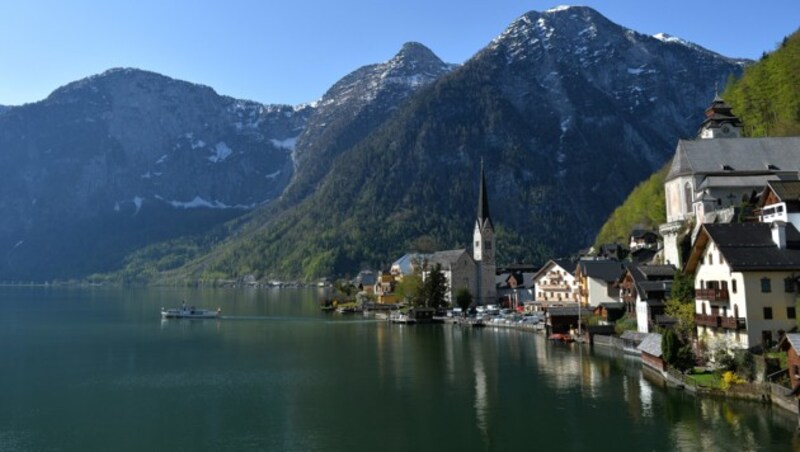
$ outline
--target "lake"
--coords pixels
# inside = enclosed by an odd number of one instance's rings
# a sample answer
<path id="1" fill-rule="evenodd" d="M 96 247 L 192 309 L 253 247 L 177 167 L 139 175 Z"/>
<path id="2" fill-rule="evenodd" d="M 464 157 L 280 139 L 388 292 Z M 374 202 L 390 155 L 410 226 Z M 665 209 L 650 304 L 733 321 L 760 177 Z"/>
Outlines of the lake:
<path id="1" fill-rule="evenodd" d="M 700 398 L 664 387 L 644 374 L 638 361 L 606 350 L 550 343 L 538 334 L 491 328 L 469 329 L 448 325 L 394 325 L 354 316 L 320 313 L 317 289 L 261 289 L 257 290 L 0 288 L 0 451 L 57 450 L 277 450 L 387 450 L 441 451 L 446 450 L 653 450 L 800 450 L 796 417 L 757 403 Z M 189 305 L 223 309 L 223 320 L 160 320 L 159 307 L 179 305 L 184 298 Z"/>

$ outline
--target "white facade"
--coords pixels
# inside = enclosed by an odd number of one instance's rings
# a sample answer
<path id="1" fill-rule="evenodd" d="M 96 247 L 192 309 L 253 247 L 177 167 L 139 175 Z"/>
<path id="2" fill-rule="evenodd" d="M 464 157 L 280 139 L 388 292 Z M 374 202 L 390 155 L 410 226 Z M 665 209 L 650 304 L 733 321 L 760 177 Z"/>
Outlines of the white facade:
<path id="1" fill-rule="evenodd" d="M 797 325 L 795 309 L 796 299 L 795 283 L 786 283 L 787 279 L 792 280 L 797 276 L 795 271 L 758 271 L 738 272 L 732 271 L 713 241 L 709 241 L 695 272 L 695 288 L 696 292 L 695 311 L 699 316 L 697 329 L 699 337 L 705 337 L 709 342 L 723 340 L 737 348 L 748 348 L 762 344 L 767 337 L 774 341 L 778 339 L 778 330 L 788 331 Z M 718 325 L 701 325 L 703 316 L 707 316 L 706 322 L 714 323 L 716 317 L 720 317 Z M 737 323 L 736 318 L 745 320 Z M 709 290 L 716 291 L 710 295 Z"/>
<path id="2" fill-rule="evenodd" d="M 543 269 L 541 269 L 534 278 L 535 292 L 535 301 L 547 306 L 569 304 L 578 302 L 578 282 L 576 277 L 566 269 L 551 260 Z"/>

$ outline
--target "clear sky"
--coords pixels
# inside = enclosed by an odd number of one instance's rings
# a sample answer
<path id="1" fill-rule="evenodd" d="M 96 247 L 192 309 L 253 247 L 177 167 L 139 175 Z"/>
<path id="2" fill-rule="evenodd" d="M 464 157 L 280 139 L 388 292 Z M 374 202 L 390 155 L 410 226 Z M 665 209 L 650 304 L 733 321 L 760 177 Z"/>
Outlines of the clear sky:
<path id="1" fill-rule="evenodd" d="M 463 63 L 502 31 L 516 18 L 530 10 L 541 11 L 566 2 L 501 0 L 209 0 L 0 0 L 0 104 L 14 105 L 41 100 L 60 85 L 115 67 L 134 67 L 209 86 L 221 94 L 263 102 L 296 104 L 316 100 L 338 79 L 362 65 L 389 60 L 407 40 L 422 42 L 448 63 Z M 800 0 L 722 1 L 682 0 L 592 0 L 576 3 L 592 7 L 613 21 L 648 35 L 663 32 L 678 36 L 728 56 L 757 58 L 765 51 L 773 50 L 783 37 L 800 28 Z"/>

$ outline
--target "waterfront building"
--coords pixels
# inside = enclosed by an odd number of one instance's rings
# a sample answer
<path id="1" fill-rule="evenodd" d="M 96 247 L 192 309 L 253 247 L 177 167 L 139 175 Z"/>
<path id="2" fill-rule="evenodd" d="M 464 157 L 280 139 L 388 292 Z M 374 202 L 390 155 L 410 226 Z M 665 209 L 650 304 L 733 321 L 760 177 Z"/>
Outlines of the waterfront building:
<path id="1" fill-rule="evenodd" d="M 657 327 L 664 327 L 669 322 L 665 315 L 665 302 L 669 296 L 676 269 L 670 265 L 642 265 L 630 264 L 626 266 L 626 271 L 619 284 L 620 290 L 620 297 L 630 315 L 635 313 L 637 322 L 637 330 L 642 333 L 654 332 Z"/>
<path id="2" fill-rule="evenodd" d="M 694 275 L 695 295 L 695 320 L 699 336 L 707 336 L 712 339 L 725 341 L 733 347 L 745 349 L 760 345 L 770 345 L 783 333 L 796 327 L 797 276 L 800 271 L 800 233 L 792 224 L 776 221 L 772 223 L 752 223 L 708 224 L 702 225 L 686 265 L 686 274 Z"/>
<path id="3" fill-rule="evenodd" d="M 613 260 L 580 260 L 577 265 L 575 275 L 578 283 L 579 301 L 582 306 L 589 306 L 596 307 L 603 303 L 615 303 L 619 302 L 619 289 L 616 284 L 626 269 L 621 262 Z"/>
<path id="4" fill-rule="evenodd" d="M 429 255 L 423 273 L 423 280 L 426 279 L 431 269 L 438 264 L 445 277 L 447 287 L 445 299 L 448 304 L 453 305 L 457 293 L 460 289 L 465 288 L 473 294 L 477 293 L 477 285 L 475 279 L 476 269 L 476 265 L 466 249 L 457 249 L 455 250 L 440 251 Z"/>
<path id="5" fill-rule="evenodd" d="M 578 284 L 575 274 L 576 265 L 575 261 L 563 259 L 551 259 L 537 272 L 532 277 L 535 288 L 535 302 L 539 307 L 557 306 L 561 306 L 578 303 Z"/>

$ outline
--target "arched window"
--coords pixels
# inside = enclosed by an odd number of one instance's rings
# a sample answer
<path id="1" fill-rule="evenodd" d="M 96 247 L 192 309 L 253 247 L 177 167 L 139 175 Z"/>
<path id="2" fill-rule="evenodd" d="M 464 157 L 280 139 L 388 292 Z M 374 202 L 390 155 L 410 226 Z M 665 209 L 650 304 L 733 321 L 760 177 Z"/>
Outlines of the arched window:
<path id="1" fill-rule="evenodd" d="M 685 207 L 685 212 L 687 213 L 691 213 L 692 211 L 692 190 L 691 185 L 687 182 L 684 187 Z"/>

